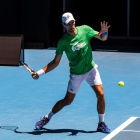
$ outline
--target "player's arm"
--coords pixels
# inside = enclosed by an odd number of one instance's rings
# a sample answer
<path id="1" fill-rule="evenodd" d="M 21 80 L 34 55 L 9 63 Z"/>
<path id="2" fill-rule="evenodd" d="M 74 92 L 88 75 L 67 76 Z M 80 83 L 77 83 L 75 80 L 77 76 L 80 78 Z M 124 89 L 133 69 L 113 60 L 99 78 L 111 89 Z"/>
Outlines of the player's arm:
<path id="1" fill-rule="evenodd" d="M 43 68 L 44 72 L 46 73 L 52 70 L 58 66 L 61 59 L 62 55 L 55 55 L 55 58 L 47 65 Z"/>
<path id="2" fill-rule="evenodd" d="M 108 22 L 103 21 L 102 23 L 101 21 L 101 31 L 97 33 L 99 34 L 95 35 L 97 36 L 93 36 L 96 38 L 103 41 L 107 40 L 108 36 L 108 29 L 110 28 L 110 24 L 108 27 Z"/>
<path id="3" fill-rule="evenodd" d="M 53 70 L 54 69 L 59 65 L 62 55 L 55 55 L 54 59 L 42 69 L 37 72 L 33 73 L 32 75 L 33 79 L 38 79 L 40 75 L 42 75 Z"/>

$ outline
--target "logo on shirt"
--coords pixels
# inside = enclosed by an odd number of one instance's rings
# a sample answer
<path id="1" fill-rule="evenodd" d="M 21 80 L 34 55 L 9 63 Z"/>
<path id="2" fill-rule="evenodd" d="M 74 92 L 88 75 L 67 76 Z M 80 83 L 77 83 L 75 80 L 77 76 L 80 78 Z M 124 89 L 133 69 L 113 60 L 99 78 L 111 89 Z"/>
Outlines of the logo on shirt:
<path id="1" fill-rule="evenodd" d="M 76 42 L 72 47 L 73 52 L 74 51 L 79 50 L 83 47 L 86 46 L 86 43 L 84 42 L 78 45 L 79 42 Z"/>

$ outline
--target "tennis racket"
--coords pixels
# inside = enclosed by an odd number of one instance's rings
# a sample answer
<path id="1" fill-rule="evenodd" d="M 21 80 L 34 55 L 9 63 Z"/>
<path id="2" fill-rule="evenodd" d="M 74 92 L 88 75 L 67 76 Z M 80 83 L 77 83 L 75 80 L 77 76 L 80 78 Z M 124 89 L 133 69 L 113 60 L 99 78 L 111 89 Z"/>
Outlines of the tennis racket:
<path id="1" fill-rule="evenodd" d="M 30 66 L 25 63 L 21 61 L 20 63 L 32 74 L 34 72 L 35 72 Z"/>

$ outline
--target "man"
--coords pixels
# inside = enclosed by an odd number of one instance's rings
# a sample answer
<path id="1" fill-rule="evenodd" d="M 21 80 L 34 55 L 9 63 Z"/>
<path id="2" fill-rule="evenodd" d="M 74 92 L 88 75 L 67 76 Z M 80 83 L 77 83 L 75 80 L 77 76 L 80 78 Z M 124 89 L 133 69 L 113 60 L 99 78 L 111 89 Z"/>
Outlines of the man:
<path id="1" fill-rule="evenodd" d="M 97 67 L 98 67 L 94 62 L 92 58 L 92 49 L 90 45 L 90 40 L 93 36 L 94 37 L 103 41 L 107 40 L 108 34 L 108 27 L 109 29 L 108 23 L 104 21 L 103 24 L 101 21 L 101 30 L 102 31 L 98 32 L 94 30 L 90 27 L 86 25 L 75 27 L 75 20 L 72 14 L 68 12 L 67 12 L 62 15 L 62 24 L 65 29 L 66 29 L 67 33 L 59 40 L 56 52 L 56 54 L 53 60 L 47 65 L 42 69 L 32 74 L 33 79 L 37 79 L 43 74 L 47 73 L 57 67 L 61 59 L 64 50 L 66 54 L 69 61 L 70 71 L 70 79 L 68 85 L 66 94 L 64 98 L 56 103 L 52 109 L 48 114 L 44 116 L 36 123 L 35 127 L 39 130 L 50 121 L 51 117 L 58 112 L 64 107 L 71 104 L 74 99 L 76 94 L 78 91 L 80 86 L 84 80 L 86 80 L 88 84 L 89 84 L 96 94 L 97 98 L 97 109 L 99 116 L 99 123 L 97 128 L 97 132 L 98 131 L 106 133 L 110 133 L 110 129 L 107 126 L 104 121 L 105 105 L 105 101 L 102 82 Z"/>

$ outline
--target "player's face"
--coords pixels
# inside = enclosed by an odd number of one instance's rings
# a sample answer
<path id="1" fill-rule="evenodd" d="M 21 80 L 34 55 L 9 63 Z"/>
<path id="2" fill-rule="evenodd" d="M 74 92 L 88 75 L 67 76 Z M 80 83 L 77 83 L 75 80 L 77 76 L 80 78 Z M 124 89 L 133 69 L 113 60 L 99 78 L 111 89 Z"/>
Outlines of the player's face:
<path id="1" fill-rule="evenodd" d="M 74 32 L 75 30 L 75 21 L 73 20 L 71 21 L 67 24 L 63 24 L 64 27 L 66 28 L 67 32 Z"/>

